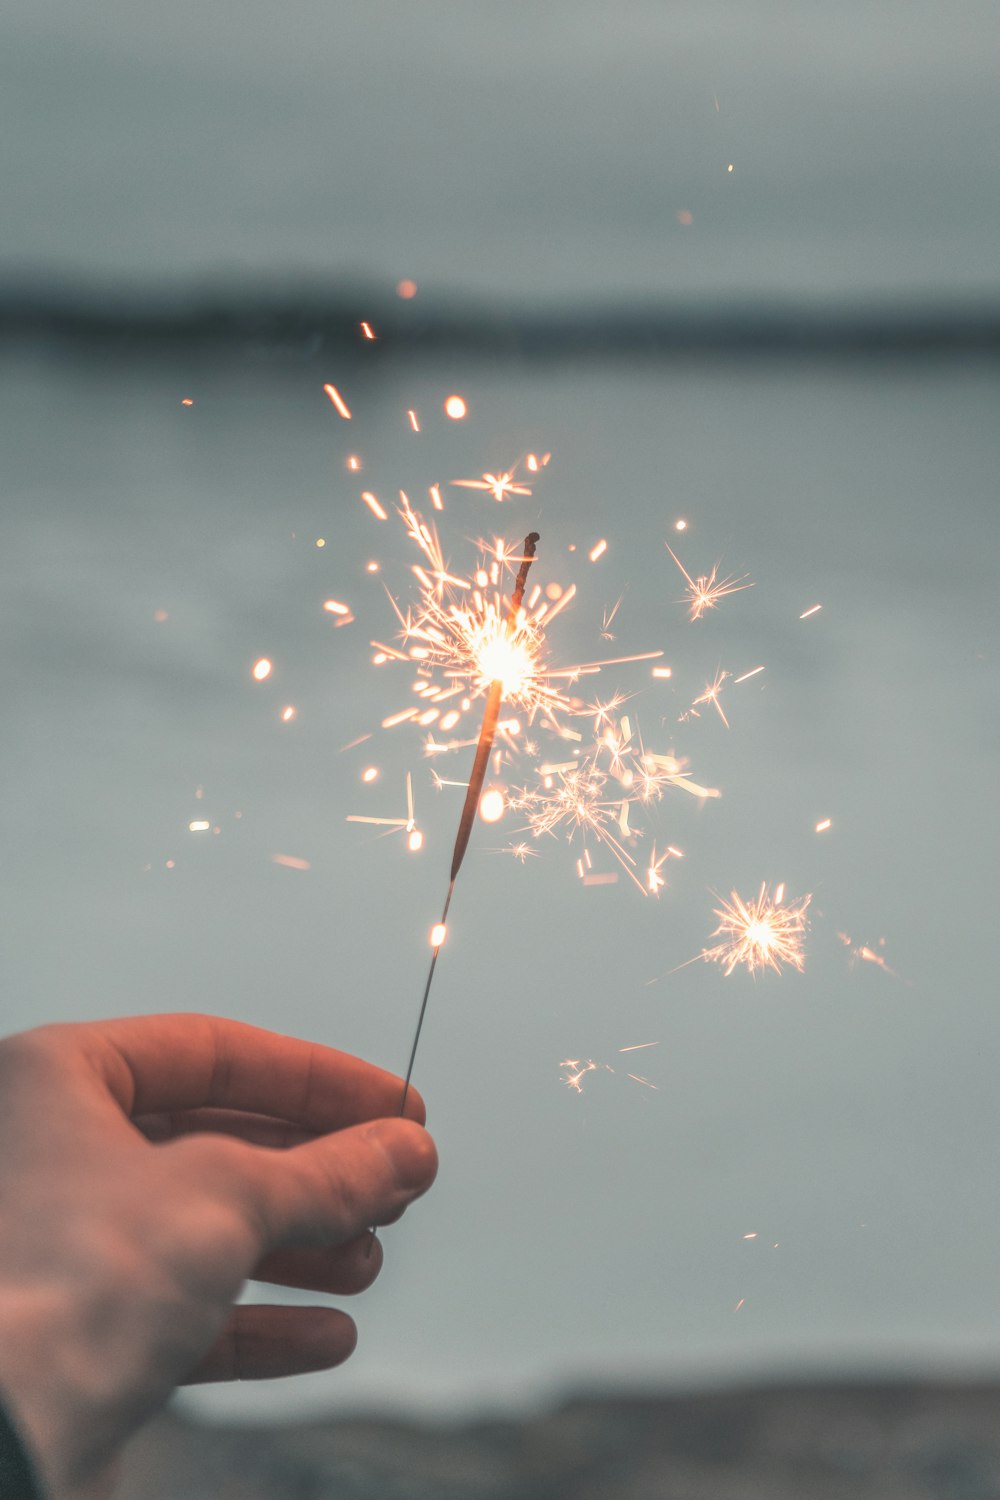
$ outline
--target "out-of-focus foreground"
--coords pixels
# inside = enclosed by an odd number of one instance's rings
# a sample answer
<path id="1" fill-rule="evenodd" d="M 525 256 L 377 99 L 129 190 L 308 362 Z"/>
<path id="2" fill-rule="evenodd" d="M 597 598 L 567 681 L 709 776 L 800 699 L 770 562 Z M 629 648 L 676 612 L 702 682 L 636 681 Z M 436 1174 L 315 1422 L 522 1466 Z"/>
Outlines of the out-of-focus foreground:
<path id="1" fill-rule="evenodd" d="M 1000 1492 L 1000 1385 L 897 1384 L 845 1385 L 823 1384 L 727 1391 L 693 1396 L 639 1394 L 581 1397 L 532 1419 L 476 1420 L 458 1426 L 358 1417 L 282 1427 L 201 1426 L 169 1414 L 152 1425 L 133 1446 L 118 1500 L 385 1500 L 661 1500 L 938 1500 L 993 1500 Z"/>

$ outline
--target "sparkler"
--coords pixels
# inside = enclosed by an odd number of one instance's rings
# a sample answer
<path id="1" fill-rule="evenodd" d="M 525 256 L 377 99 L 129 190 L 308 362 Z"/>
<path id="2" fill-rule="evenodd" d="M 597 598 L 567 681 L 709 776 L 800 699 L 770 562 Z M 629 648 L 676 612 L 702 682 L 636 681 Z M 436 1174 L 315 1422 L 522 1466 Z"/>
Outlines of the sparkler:
<path id="1" fill-rule="evenodd" d="M 416 1054 L 438 957 L 447 934 L 447 920 L 457 878 L 469 843 L 498 725 L 500 708 L 505 689 L 515 671 L 530 678 L 538 670 L 523 636 L 522 604 L 529 569 L 534 558 L 539 534 L 533 531 L 526 536 L 503 632 L 481 637 L 476 665 L 480 676 L 487 674 L 491 677 L 474 759 L 453 850 L 448 887 L 440 920 L 432 930 L 432 954 L 405 1076 L 399 1114 L 404 1112 Z"/>
<path id="2" fill-rule="evenodd" d="M 389 598 L 401 629 L 393 644 L 372 640 L 375 666 L 396 660 L 414 668 L 413 701 L 382 718 L 383 729 L 408 724 L 427 730 L 423 748 L 428 757 L 475 746 L 469 782 L 452 782 L 432 772 L 434 784 L 465 786 L 441 917 L 431 930 L 431 954 L 404 1078 L 400 1112 L 405 1108 L 438 958 L 447 936 L 450 907 L 477 816 L 491 822 L 509 807 L 521 812 L 534 841 L 549 833 L 583 845 L 576 869 L 584 885 L 611 883 L 624 873 L 642 893 L 658 895 L 666 884 L 666 862 L 683 857 L 683 850 L 658 838 L 645 859 L 633 852 L 645 831 L 635 823 L 636 812 L 660 801 L 668 788 L 677 787 L 700 799 L 720 797 L 720 791 L 690 778 L 685 758 L 647 752 L 636 727 L 621 710 L 628 695 L 619 693 L 603 704 L 570 696 L 572 683 L 613 663 L 663 659 L 661 650 L 553 669 L 543 658 L 544 630 L 573 599 L 576 587 L 527 585 L 539 535 L 529 532 L 519 554 L 501 539 L 480 543 L 480 561 L 467 577 L 451 572 L 434 524 L 426 522 L 401 490 L 397 512 L 422 556 L 410 566 L 420 590 L 412 608 Z M 763 884 L 756 898 L 744 899 L 735 890 L 715 908 L 717 942 L 696 956 L 720 964 L 727 977 L 741 964 L 752 973 L 789 966 L 801 971 L 809 895 L 786 903 L 782 887 L 772 896 Z M 500 718 L 503 702 L 574 747 L 536 767 L 537 782 L 505 791 L 495 784 L 485 793 L 490 766 L 498 777 L 504 757 L 519 753 L 536 760 L 537 746 L 521 733 L 521 718 Z M 746 575 L 720 575 L 718 563 L 706 574 L 691 576 L 670 544 L 664 544 L 685 581 L 688 619 L 695 623 L 727 596 L 754 586 Z M 503 502 L 533 493 L 514 466 L 451 484 Z M 735 676 L 722 667 L 679 717 L 682 722 L 711 707 L 729 727 L 720 697 L 725 686 L 740 684 L 765 671 L 759 664 Z M 411 850 L 423 841 L 414 819 L 410 778 L 407 774 L 407 817 L 351 817 L 352 821 L 403 831 Z M 377 523 L 389 520 L 389 506 L 371 490 L 359 496 Z M 595 870 L 587 844 L 604 846 L 620 873 Z M 600 637 L 611 642 L 623 598 L 604 610 Z M 323 606 L 339 625 L 354 618 L 349 603 L 329 599 Z M 481 722 L 470 738 L 461 723 L 478 698 L 485 700 Z M 570 1087 L 578 1089 L 585 1074 L 607 1065 L 568 1062 Z M 462 398 L 453 395 L 445 402 L 445 415 L 459 421 L 468 411 Z M 586 716 L 594 718 L 592 742 L 563 721 Z M 606 537 L 583 548 L 591 564 L 609 551 Z M 523 460 L 529 481 L 550 459 L 530 454 Z M 326 394 L 342 418 L 351 416 L 339 391 L 327 386 Z M 522 840 L 505 851 L 523 863 L 535 850 Z M 427 490 L 435 512 L 445 509 L 440 485 Z M 673 667 L 652 666 L 653 678 L 669 681 Z M 504 597 L 503 580 L 508 570 L 515 578 L 509 600 Z M 406 413 L 414 433 L 421 428 L 413 410 Z"/>

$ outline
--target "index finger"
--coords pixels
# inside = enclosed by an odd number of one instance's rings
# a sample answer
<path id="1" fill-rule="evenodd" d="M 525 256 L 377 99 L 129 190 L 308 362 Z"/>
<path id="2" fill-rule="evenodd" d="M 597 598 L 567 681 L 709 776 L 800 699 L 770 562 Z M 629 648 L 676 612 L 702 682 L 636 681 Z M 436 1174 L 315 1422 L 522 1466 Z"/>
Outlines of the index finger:
<path id="1" fill-rule="evenodd" d="M 295 1123 L 318 1135 L 369 1119 L 398 1115 L 403 1098 L 403 1079 L 338 1050 L 232 1020 L 195 1013 L 178 1013 L 75 1024 L 65 1029 L 80 1031 L 85 1054 L 128 1115 L 213 1107 L 248 1111 Z M 406 1098 L 405 1116 L 423 1124 L 426 1114 L 421 1096 L 411 1087 Z"/>

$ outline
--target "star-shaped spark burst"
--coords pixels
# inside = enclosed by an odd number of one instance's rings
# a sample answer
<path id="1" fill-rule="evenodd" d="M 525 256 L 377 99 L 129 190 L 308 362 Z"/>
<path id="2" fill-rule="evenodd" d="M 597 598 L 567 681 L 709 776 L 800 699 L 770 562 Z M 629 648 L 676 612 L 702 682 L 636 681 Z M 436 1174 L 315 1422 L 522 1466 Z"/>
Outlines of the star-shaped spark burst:
<path id="1" fill-rule="evenodd" d="M 710 705 L 715 708 L 726 727 L 730 727 L 728 719 L 719 701 L 719 695 L 725 682 L 730 678 L 731 674 L 727 671 L 720 669 L 716 674 L 714 681 L 710 684 L 706 684 L 706 688 L 702 694 L 693 700 L 691 712 L 694 716 L 698 716 L 696 710 L 699 705 Z"/>
<path id="2" fill-rule="evenodd" d="M 698 620 L 707 610 L 717 607 L 719 600 L 727 595 L 750 588 L 753 584 L 746 575 L 739 576 L 731 575 L 721 580 L 718 579 L 718 563 L 714 566 L 709 574 L 692 578 L 670 546 L 665 542 L 666 548 L 686 580 L 688 587 L 682 602 L 688 602 L 690 621 Z"/>
<path id="3" fill-rule="evenodd" d="M 514 469 L 498 474 L 484 472 L 480 479 L 459 479 L 451 481 L 454 486 L 480 490 L 490 493 L 496 502 L 501 503 L 513 496 L 529 496 L 532 492 L 529 487 L 516 483 L 514 477 L 517 465 Z"/>
<path id="4" fill-rule="evenodd" d="M 383 719 L 383 728 L 409 721 L 450 731 L 476 700 L 484 697 L 493 682 L 502 682 L 505 702 L 526 711 L 529 723 L 540 713 L 550 722 L 560 713 L 581 712 L 560 689 L 562 681 L 572 676 L 571 670 L 549 671 L 544 659 L 544 629 L 571 600 L 576 590 L 567 588 L 554 606 L 543 598 L 540 589 L 509 620 L 504 590 L 505 573 L 514 571 L 522 558 L 501 539 L 496 539 L 470 578 L 457 576 L 448 569 L 436 529 L 422 520 L 402 491 L 399 512 L 409 535 L 423 555 L 423 562 L 411 565 L 420 590 L 417 605 L 405 610 L 390 598 L 399 623 L 402 648 L 374 641 L 378 660 L 396 659 L 410 662 L 421 674 L 414 689 L 423 702 Z M 428 754 L 469 742 L 429 743 Z"/>
<path id="5" fill-rule="evenodd" d="M 804 967 L 803 943 L 808 924 L 806 914 L 811 898 L 809 894 L 785 905 L 783 884 L 778 886 L 772 899 L 763 882 L 757 897 L 745 901 L 735 890 L 714 909 L 720 923 L 711 936 L 724 939 L 717 946 L 703 950 L 700 956 L 707 961 L 720 963 L 727 978 L 740 963 L 752 974 L 769 967 L 779 974 L 783 963 L 801 972 Z"/>

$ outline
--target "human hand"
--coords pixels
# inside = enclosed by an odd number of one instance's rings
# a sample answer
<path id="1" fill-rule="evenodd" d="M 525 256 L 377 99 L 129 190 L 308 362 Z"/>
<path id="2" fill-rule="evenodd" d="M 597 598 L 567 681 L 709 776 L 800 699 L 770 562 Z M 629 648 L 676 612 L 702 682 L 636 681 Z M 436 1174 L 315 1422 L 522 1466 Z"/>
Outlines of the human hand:
<path id="1" fill-rule="evenodd" d="M 124 1441 L 165 1403 L 177 1384 L 270 1377 L 328 1368 L 348 1358 L 357 1340 L 353 1320 L 331 1307 L 232 1305 L 247 1278 L 326 1293 L 349 1294 L 364 1290 L 377 1276 L 383 1255 L 368 1226 L 391 1224 L 433 1181 L 437 1162 L 419 1094 L 409 1091 L 405 1118 L 397 1118 L 402 1080 L 344 1053 L 217 1017 L 182 1014 L 41 1027 L 0 1041 L 0 1391 L 52 1496 L 108 1493 L 107 1476 Z"/>

